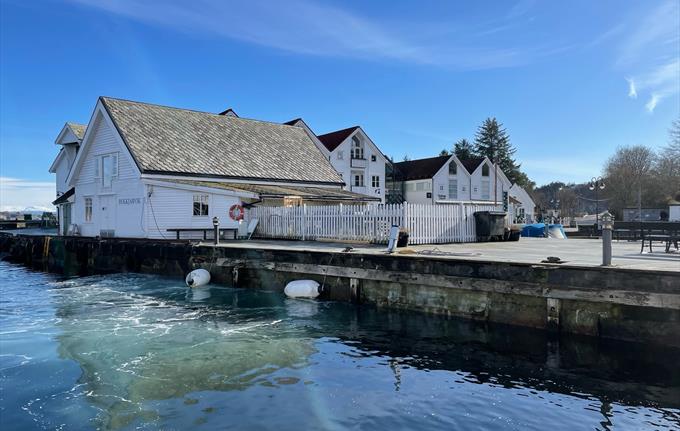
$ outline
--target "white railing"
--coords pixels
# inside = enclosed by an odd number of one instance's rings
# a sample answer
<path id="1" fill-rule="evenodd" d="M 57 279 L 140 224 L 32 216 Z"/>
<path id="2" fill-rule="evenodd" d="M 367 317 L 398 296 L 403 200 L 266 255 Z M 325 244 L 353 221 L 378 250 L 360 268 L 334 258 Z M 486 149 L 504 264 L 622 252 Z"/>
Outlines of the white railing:
<path id="1" fill-rule="evenodd" d="M 428 244 L 476 241 L 474 211 L 491 211 L 500 209 L 499 205 L 472 203 L 460 203 L 444 205 L 422 205 L 405 203 L 388 205 L 347 205 L 284 207 L 270 207 L 262 206 L 250 208 L 247 212 L 248 219 L 257 218 L 259 221 L 254 236 L 260 238 L 314 240 L 322 239 L 387 243 L 389 231 L 392 225 L 397 225 L 409 231 L 409 244 Z"/>

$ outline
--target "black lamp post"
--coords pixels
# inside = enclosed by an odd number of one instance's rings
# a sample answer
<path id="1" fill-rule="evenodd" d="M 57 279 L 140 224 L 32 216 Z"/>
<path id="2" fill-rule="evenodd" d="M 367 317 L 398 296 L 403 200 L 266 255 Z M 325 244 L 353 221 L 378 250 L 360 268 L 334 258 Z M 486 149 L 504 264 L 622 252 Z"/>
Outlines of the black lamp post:
<path id="1" fill-rule="evenodd" d="M 219 219 L 216 215 L 212 220 L 214 231 L 214 244 L 217 245 L 219 244 Z"/>
<path id="2" fill-rule="evenodd" d="M 596 211 L 596 225 L 599 230 L 599 208 L 598 191 L 605 189 L 605 184 L 602 177 L 593 177 L 590 182 L 589 190 L 595 191 Z"/>

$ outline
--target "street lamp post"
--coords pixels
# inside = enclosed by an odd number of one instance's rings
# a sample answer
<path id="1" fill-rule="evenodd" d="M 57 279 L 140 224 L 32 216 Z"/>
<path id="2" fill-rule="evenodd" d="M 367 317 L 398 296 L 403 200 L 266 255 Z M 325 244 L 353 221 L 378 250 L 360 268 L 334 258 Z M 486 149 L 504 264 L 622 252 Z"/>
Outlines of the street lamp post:
<path id="1" fill-rule="evenodd" d="M 598 191 L 605 189 L 605 184 L 602 177 L 593 177 L 590 182 L 589 190 L 595 191 L 596 211 L 596 224 L 598 230 L 599 228 L 599 206 Z"/>
<path id="2" fill-rule="evenodd" d="M 563 186 L 560 186 L 557 190 L 553 195 L 553 197 L 550 201 L 550 202 L 553 206 L 553 222 L 556 222 L 558 218 L 557 215 L 559 211 L 560 199 L 559 200 L 560 194 L 560 193 L 563 189 Z M 561 212 L 560 214 L 560 219 L 561 217 Z"/>

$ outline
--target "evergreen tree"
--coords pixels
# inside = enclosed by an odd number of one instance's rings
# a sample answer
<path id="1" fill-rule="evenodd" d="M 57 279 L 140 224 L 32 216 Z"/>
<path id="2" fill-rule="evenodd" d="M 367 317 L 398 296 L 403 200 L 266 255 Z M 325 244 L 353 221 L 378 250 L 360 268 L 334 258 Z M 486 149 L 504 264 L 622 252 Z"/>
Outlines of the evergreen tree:
<path id="1" fill-rule="evenodd" d="M 448 150 L 444 149 L 442 149 L 439 155 L 440 156 L 449 156 L 450 154 L 450 152 Z"/>
<path id="2" fill-rule="evenodd" d="M 461 160 L 469 159 L 476 157 L 474 146 L 467 139 L 463 138 L 458 141 L 454 145 L 453 153 Z"/>
<path id="3" fill-rule="evenodd" d="M 481 157 L 488 157 L 492 162 L 497 163 L 499 168 L 503 171 L 511 182 L 524 186 L 528 179 L 520 170 L 520 166 L 513 157 L 516 150 L 511 144 L 508 134 L 501 124 L 494 118 L 487 118 L 478 129 L 475 138 L 475 153 Z"/>

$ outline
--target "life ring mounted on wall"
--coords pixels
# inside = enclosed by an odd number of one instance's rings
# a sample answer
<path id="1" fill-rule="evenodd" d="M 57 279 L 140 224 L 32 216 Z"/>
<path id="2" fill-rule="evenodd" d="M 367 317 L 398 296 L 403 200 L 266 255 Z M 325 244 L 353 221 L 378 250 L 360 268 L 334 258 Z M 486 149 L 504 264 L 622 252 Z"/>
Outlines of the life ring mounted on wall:
<path id="1" fill-rule="evenodd" d="M 229 212 L 229 217 L 233 220 L 238 221 L 243 220 L 244 216 L 244 209 L 242 205 L 238 204 L 235 204 L 230 207 Z"/>

